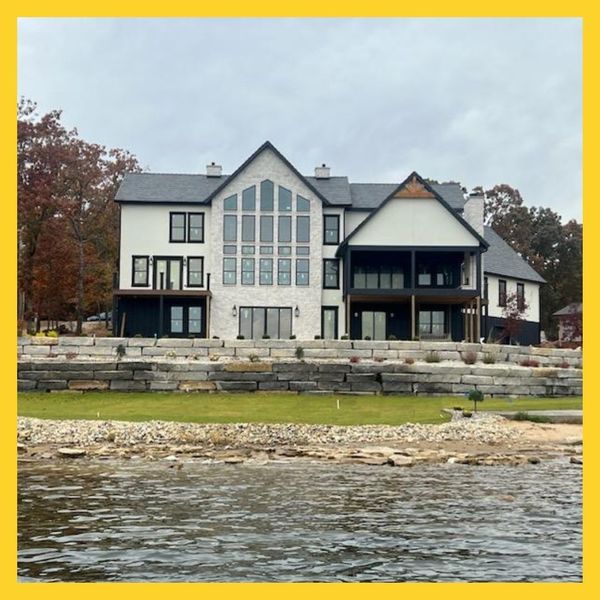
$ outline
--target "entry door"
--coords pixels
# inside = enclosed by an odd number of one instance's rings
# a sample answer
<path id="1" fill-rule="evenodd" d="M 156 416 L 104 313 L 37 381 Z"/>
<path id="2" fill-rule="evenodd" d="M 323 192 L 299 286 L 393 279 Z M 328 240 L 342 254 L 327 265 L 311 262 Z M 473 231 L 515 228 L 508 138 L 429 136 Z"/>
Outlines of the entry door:
<path id="1" fill-rule="evenodd" d="M 189 335 L 194 335 L 200 337 L 203 335 L 202 326 L 202 306 L 171 305 L 167 314 L 167 321 L 166 328 L 170 335 L 180 337 L 185 337 Z"/>
<path id="2" fill-rule="evenodd" d="M 361 328 L 361 338 L 364 339 L 369 338 L 372 340 L 386 340 L 386 312 L 382 311 L 362 311 Z"/>
<path id="3" fill-rule="evenodd" d="M 179 290 L 182 286 L 182 258 L 155 258 L 154 263 L 154 289 L 168 289 Z"/>
<path id="4" fill-rule="evenodd" d="M 337 339 L 338 335 L 338 307 L 322 307 L 322 339 Z"/>

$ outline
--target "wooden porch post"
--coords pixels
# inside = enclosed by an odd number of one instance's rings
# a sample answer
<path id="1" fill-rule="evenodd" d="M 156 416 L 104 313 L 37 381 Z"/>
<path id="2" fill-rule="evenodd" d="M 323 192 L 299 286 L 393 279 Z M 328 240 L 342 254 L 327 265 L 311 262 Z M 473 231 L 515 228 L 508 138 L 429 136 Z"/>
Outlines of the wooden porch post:
<path id="1" fill-rule="evenodd" d="M 415 296 L 413 293 L 411 296 L 411 339 L 414 340 L 416 339 L 416 333 L 415 312 Z"/>
<path id="2" fill-rule="evenodd" d="M 481 336 L 481 300 L 479 295 L 476 299 L 476 342 L 479 343 Z"/>

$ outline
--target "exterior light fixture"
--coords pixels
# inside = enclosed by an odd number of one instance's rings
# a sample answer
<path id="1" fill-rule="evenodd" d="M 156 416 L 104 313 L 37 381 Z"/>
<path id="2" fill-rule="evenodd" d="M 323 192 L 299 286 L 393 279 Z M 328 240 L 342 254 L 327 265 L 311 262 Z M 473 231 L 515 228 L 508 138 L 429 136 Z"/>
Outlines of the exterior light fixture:
<path id="1" fill-rule="evenodd" d="M 183 266 L 185 267 L 187 264 L 187 257 L 183 257 Z"/>
<path id="2" fill-rule="evenodd" d="M 237 316 L 237 309 L 236 305 L 233 305 L 232 312 L 232 316 L 235 317 Z"/>
<path id="3" fill-rule="evenodd" d="M 151 255 L 149 258 L 149 265 L 152 266 L 153 264 L 153 258 Z"/>
<path id="4" fill-rule="evenodd" d="M 300 313 L 299 307 L 297 306 L 296 305 L 294 312 L 295 317 L 299 317 Z"/>

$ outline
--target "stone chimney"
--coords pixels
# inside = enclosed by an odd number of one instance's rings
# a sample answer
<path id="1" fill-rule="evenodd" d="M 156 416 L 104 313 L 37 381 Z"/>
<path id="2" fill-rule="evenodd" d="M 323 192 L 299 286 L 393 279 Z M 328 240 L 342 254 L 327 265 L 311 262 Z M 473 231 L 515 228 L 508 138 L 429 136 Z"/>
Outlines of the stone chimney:
<path id="1" fill-rule="evenodd" d="M 206 173 L 207 177 L 221 177 L 222 175 L 222 166 L 220 165 L 215 164 L 215 162 L 211 162 L 211 164 L 207 165 L 206 169 Z"/>
<path id="2" fill-rule="evenodd" d="M 484 193 L 479 189 L 475 188 L 468 196 L 464 206 L 463 217 L 482 237 L 484 233 Z"/>
<path id="3" fill-rule="evenodd" d="M 330 177 L 330 167 L 326 166 L 325 162 L 321 166 L 317 166 L 315 169 L 315 177 L 318 179 L 329 179 Z"/>

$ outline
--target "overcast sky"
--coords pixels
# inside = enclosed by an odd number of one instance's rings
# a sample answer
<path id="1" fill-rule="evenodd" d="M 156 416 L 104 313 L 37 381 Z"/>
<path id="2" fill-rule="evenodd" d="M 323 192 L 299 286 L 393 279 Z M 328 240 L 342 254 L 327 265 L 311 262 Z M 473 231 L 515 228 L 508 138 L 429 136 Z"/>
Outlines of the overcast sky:
<path id="1" fill-rule="evenodd" d="M 303 173 L 312 174 L 315 165 L 325 162 L 332 167 L 332 174 L 348 176 L 351 182 L 400 182 L 413 170 L 438 181 L 456 180 L 469 188 L 507 183 L 519 189 L 528 205 L 549 206 L 567 218 L 581 218 L 581 20 L 569 19 L 54 19 L 21 19 L 19 23 L 19 94 L 38 102 L 40 112 L 61 108 L 66 126 L 75 126 L 86 140 L 132 151 L 147 170 L 163 172 L 204 172 L 206 163 L 214 160 L 230 173 L 267 138 Z"/>

